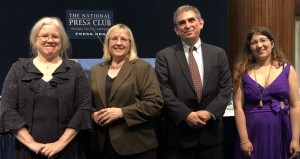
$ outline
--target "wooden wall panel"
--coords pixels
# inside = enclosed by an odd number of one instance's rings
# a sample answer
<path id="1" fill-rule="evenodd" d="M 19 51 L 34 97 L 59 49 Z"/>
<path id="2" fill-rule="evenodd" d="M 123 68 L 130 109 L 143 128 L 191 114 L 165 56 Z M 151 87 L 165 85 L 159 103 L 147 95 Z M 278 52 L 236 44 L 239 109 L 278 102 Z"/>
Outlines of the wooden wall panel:
<path id="1" fill-rule="evenodd" d="M 273 33 L 279 44 L 279 45 L 289 60 L 293 63 L 294 43 L 294 34 L 295 12 L 295 0 L 228 0 L 228 56 L 231 69 L 237 53 L 242 50 L 244 40 L 246 35 L 250 29 L 256 26 L 261 26 L 270 29 Z"/>
<path id="2" fill-rule="evenodd" d="M 300 17 L 300 0 L 295 0 L 295 15 L 298 20 Z"/>

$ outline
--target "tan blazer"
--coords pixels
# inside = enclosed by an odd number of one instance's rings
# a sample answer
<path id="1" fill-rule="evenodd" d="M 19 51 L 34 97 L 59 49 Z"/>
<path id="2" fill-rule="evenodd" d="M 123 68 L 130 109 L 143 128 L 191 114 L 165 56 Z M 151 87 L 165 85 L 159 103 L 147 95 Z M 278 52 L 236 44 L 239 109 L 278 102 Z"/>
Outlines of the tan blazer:
<path id="1" fill-rule="evenodd" d="M 118 120 L 108 127 L 104 127 L 96 125 L 96 130 L 101 151 L 103 150 L 104 142 L 107 129 L 113 147 L 116 152 L 122 155 L 129 155 L 144 152 L 148 150 L 155 149 L 158 145 L 153 122 L 155 118 L 160 114 L 163 105 L 163 101 L 157 78 L 151 65 L 148 63 L 138 59 L 133 61 L 126 61 L 116 77 L 113 83 L 109 97 L 109 102 L 106 103 L 105 85 L 110 61 L 105 61 L 92 67 L 90 72 L 89 79 L 91 85 L 93 100 L 93 105 L 96 110 L 109 107 L 118 107 L 122 108 L 124 118 Z"/>

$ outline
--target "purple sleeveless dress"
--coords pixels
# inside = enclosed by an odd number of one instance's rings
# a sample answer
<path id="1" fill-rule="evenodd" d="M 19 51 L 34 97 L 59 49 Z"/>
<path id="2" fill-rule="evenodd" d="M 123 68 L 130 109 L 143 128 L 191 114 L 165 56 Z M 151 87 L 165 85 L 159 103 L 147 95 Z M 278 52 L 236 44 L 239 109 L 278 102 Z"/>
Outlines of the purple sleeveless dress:
<path id="1" fill-rule="evenodd" d="M 284 67 L 282 72 L 279 75 L 265 90 L 262 96 L 263 104 L 262 108 L 259 105 L 260 95 L 258 91 L 263 92 L 263 87 L 258 84 L 258 89 L 257 86 L 256 81 L 251 78 L 247 73 L 244 74 L 242 79 L 243 83 L 244 95 L 245 100 L 244 109 L 246 120 L 246 125 L 249 138 L 253 145 L 253 151 L 250 159 L 288 159 L 289 155 L 289 149 L 291 138 L 291 130 L 289 112 L 289 86 L 288 79 L 290 70 L 290 66 L 289 64 Z M 238 137 L 235 152 L 235 159 L 245 159 L 240 148 L 240 141 Z"/>

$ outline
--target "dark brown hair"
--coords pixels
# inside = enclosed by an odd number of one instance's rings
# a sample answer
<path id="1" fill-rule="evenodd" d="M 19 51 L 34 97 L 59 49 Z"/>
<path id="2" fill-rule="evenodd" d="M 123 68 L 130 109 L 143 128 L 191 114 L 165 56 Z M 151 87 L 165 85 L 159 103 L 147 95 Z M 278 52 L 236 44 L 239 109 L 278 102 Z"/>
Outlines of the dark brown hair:
<path id="1" fill-rule="evenodd" d="M 248 71 L 251 70 L 256 62 L 256 60 L 252 54 L 252 52 L 250 46 L 250 42 L 254 34 L 259 35 L 263 35 L 265 36 L 273 43 L 274 47 L 272 48 L 271 57 L 272 63 L 276 65 L 275 66 L 279 67 L 289 62 L 286 59 L 284 54 L 279 47 L 272 33 L 267 29 L 263 27 L 256 27 L 252 29 L 251 29 L 249 33 L 248 33 L 244 42 L 244 44 L 243 51 L 239 53 L 234 65 L 233 82 L 233 91 L 235 92 L 240 85 L 241 83 L 243 74 Z"/>

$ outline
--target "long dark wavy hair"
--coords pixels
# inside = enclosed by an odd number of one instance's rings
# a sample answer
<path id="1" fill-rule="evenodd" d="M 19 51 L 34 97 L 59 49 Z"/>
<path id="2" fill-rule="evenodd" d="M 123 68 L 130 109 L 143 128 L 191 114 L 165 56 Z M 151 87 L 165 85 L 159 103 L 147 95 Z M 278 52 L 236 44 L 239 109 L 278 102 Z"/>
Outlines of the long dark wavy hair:
<path id="1" fill-rule="evenodd" d="M 273 44 L 275 46 L 272 48 L 271 57 L 271 61 L 274 66 L 279 67 L 287 63 L 289 63 L 286 58 L 284 54 L 279 47 L 272 33 L 267 29 L 263 27 L 256 27 L 252 29 L 251 29 L 249 33 L 247 35 L 244 44 L 243 51 L 239 53 L 234 65 L 233 82 L 233 89 L 234 93 L 237 90 L 241 83 L 243 74 L 248 71 L 252 69 L 253 69 L 254 65 L 256 62 L 256 60 L 253 55 L 250 46 L 250 42 L 254 34 L 259 35 L 263 35 L 267 37 Z"/>

